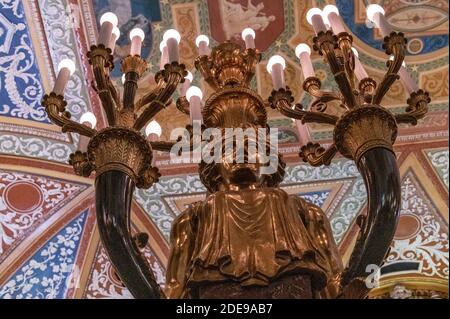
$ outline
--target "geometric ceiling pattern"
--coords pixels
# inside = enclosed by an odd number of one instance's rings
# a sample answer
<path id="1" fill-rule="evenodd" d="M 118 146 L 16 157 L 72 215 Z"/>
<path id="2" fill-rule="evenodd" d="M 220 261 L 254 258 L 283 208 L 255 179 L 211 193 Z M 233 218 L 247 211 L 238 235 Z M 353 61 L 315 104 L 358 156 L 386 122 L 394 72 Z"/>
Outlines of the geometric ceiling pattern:
<path id="1" fill-rule="evenodd" d="M 323 7 L 331 2 L 339 8 L 347 30 L 353 35 L 355 47 L 369 75 L 380 80 L 386 69 L 386 57 L 381 48 L 381 35 L 366 20 L 364 8 L 368 3 L 380 3 L 385 9 L 387 19 L 394 29 L 404 32 L 408 38 L 406 64 L 412 76 L 431 96 L 430 112 L 416 127 L 401 126 L 395 147 L 402 180 L 402 205 L 400 221 L 390 253 L 382 270 L 382 285 L 402 283 L 409 288 L 425 281 L 438 290 L 442 281 L 448 285 L 448 203 L 449 179 L 448 118 L 449 77 L 448 68 L 448 0 L 318 0 L 314 1 L 224 0 L 195 1 L 191 0 L 0 0 L 0 298 L 131 298 L 130 294 L 117 277 L 100 242 L 95 220 L 94 179 L 76 176 L 68 164 L 68 155 L 78 148 L 78 136 L 64 133 L 49 121 L 40 103 L 42 96 L 54 86 L 56 66 L 63 58 L 71 58 L 77 69 L 69 81 L 65 94 L 70 112 L 76 121 L 86 110 L 96 114 L 99 129 L 106 125 L 99 101 L 91 85 L 93 77 L 85 55 L 97 38 L 98 18 L 103 12 L 114 11 L 118 16 L 122 36 L 115 47 L 116 63 L 129 52 L 128 32 L 137 25 L 146 31 L 143 54 L 150 64 L 150 70 L 141 81 L 138 94 L 145 94 L 154 84 L 153 75 L 159 68 L 159 43 L 165 30 L 174 27 L 181 32 L 180 57 L 194 75 L 194 83 L 209 92 L 192 65 L 196 55 L 195 38 L 200 33 L 208 35 L 213 45 L 226 39 L 238 40 L 239 31 L 248 26 L 256 29 L 256 44 L 263 52 L 263 58 L 252 85 L 265 99 L 273 87 L 265 65 L 272 54 L 279 54 L 286 58 L 286 81 L 293 91 L 296 100 L 307 107 L 311 99 L 302 90 L 303 75 L 293 50 L 299 42 L 312 43 L 313 32 L 305 18 L 307 10 L 313 6 Z M 300 162 L 298 155 L 301 145 L 311 140 L 327 145 L 332 139 L 330 128 L 324 125 L 300 125 L 268 109 L 270 126 L 279 128 L 280 150 L 288 164 L 286 176 L 281 187 L 291 194 L 296 194 L 322 207 L 331 221 L 332 229 L 344 262 L 348 261 L 358 230 L 354 218 L 366 209 L 367 201 L 363 182 L 353 162 L 338 156 L 328 167 L 315 168 Z M 171 164 L 167 155 L 157 153 L 156 162 L 163 176 L 160 182 L 147 190 L 136 190 L 132 208 L 132 232 L 147 232 L 151 238 L 143 251 L 159 282 L 164 285 L 165 269 L 169 255 L 168 239 L 172 220 L 191 203 L 205 198 L 205 190 L 199 179 L 196 166 Z M 167 140 L 173 128 L 186 125 L 190 120 L 171 105 L 156 116 L 163 129 L 162 138 Z M 407 97 L 402 85 L 396 82 L 387 94 L 384 105 L 395 113 L 404 110 Z M 313 53 L 312 58 L 315 70 L 325 89 L 335 88 L 334 80 L 321 57 Z M 116 66 L 114 80 L 120 88 L 120 75 Z"/>

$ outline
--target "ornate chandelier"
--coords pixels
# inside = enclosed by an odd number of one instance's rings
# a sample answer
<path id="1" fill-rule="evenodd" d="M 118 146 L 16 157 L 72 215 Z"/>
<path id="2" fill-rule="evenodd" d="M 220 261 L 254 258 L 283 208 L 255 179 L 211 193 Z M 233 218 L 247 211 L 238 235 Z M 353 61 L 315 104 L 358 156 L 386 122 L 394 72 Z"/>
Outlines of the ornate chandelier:
<path id="1" fill-rule="evenodd" d="M 384 48 L 388 57 L 386 74 L 379 83 L 367 75 L 352 44 L 352 36 L 346 32 L 336 7 L 328 4 L 323 10 L 315 8 L 309 10 L 307 17 L 315 32 L 313 47 L 327 62 L 338 86 L 339 92 L 323 91 L 314 71 L 310 56 L 311 50 L 307 44 L 299 44 L 295 50 L 304 76 L 303 89 L 315 99 L 308 108 L 293 103 L 294 99 L 284 79 L 285 60 L 280 56 L 273 56 L 266 65 L 275 88 L 266 102 L 249 86 L 262 55 L 255 47 L 255 32 L 248 28 L 242 32 L 245 48 L 235 43 L 225 42 L 210 50 L 208 37 L 201 35 L 196 40 L 199 52 L 194 65 L 213 92 L 202 106 L 203 92 L 198 88 L 190 85 L 193 77 L 179 61 L 178 48 L 180 36 L 176 30 L 166 31 L 161 46 L 161 69 L 155 76 L 156 86 L 147 94 L 137 99 L 138 81 L 147 69 L 147 63 L 140 55 L 144 32 L 138 28 L 130 31 L 131 47 L 130 54 L 122 60 L 123 91 L 116 89 L 109 75 L 114 66 L 112 53 L 119 35 L 116 16 L 109 12 L 102 16 L 97 46 L 92 46 L 88 56 L 95 79 L 95 86 L 107 119 L 108 127 L 96 130 L 95 116 L 89 112 L 83 115 L 79 123 L 70 119 L 63 93 L 73 69 L 72 61 L 64 60 L 60 65 L 58 77 L 52 92 L 44 97 L 43 103 L 50 119 L 65 132 L 80 133 L 79 149 L 69 157 L 76 174 L 86 177 L 95 172 L 97 221 L 102 241 L 115 268 L 124 284 L 136 298 L 256 298 L 364 298 L 371 289 L 366 283 L 368 265 L 381 266 L 393 239 L 400 207 L 400 178 L 393 148 L 399 123 L 416 124 L 427 112 L 430 95 L 419 88 L 409 76 L 404 64 L 406 40 L 402 33 L 392 31 L 385 19 L 383 9 L 377 5 L 367 6 L 367 16 L 379 29 L 384 38 Z M 171 98 L 181 82 L 183 86 L 176 104 L 178 110 L 190 116 L 192 124 L 186 128 L 193 136 L 193 124 L 201 122 L 203 131 L 209 128 L 267 128 L 266 107 L 270 107 L 302 124 L 317 123 L 334 126 L 333 143 L 326 149 L 319 144 L 309 143 L 301 147 L 300 158 L 313 166 L 328 165 L 338 152 L 355 162 L 364 179 L 369 201 L 367 213 L 358 218 L 360 232 L 347 268 L 343 266 L 331 233 L 328 219 L 319 208 L 280 189 L 285 165 L 280 157 L 276 172 L 261 175 L 260 150 L 250 153 L 249 137 L 244 144 L 246 157 L 242 164 L 235 159 L 236 145 L 232 146 L 232 160 L 209 164 L 202 161 L 199 166 L 199 174 L 208 191 L 206 199 L 191 206 L 174 221 L 171 241 L 172 249 L 167 272 L 167 289 L 165 294 L 157 284 L 150 268 L 140 251 L 149 238 L 144 234 L 131 235 L 130 210 L 134 188 L 150 188 L 161 175 L 152 163 L 153 151 L 170 152 L 177 141 L 158 141 L 162 130 L 153 118 L 171 103 Z M 383 98 L 394 82 L 400 79 L 409 94 L 405 113 L 395 115 L 381 105 Z M 256 158 L 256 162 L 249 162 L 250 155 Z M 340 112 L 327 112 L 331 107 Z M 145 128 L 146 136 L 140 133 Z"/>

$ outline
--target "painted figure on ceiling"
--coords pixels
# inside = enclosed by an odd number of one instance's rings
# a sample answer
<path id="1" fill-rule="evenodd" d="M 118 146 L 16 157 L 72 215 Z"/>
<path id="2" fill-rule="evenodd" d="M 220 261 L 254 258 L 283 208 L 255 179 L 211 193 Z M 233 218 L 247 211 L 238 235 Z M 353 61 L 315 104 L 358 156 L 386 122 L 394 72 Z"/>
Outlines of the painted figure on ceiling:
<path id="1" fill-rule="evenodd" d="M 247 27 L 249 27 L 257 31 L 263 31 L 268 27 L 271 22 L 275 21 L 275 15 L 268 16 L 261 10 L 264 10 L 264 4 L 261 2 L 255 5 L 249 0 L 246 7 L 238 3 L 233 2 L 229 0 L 221 0 L 220 3 L 222 17 L 224 29 L 227 39 L 231 39 L 236 36 L 240 36 L 241 31 Z"/>

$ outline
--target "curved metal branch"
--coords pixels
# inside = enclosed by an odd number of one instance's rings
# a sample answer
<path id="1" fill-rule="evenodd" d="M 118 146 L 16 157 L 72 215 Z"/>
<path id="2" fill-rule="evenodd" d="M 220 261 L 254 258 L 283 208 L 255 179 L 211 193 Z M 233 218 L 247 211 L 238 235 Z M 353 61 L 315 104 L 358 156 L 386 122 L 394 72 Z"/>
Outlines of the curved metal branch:
<path id="1" fill-rule="evenodd" d="M 385 50 L 387 55 L 393 55 L 393 60 L 388 60 L 387 65 L 388 69 L 381 83 L 379 84 L 373 97 L 372 104 L 380 105 L 383 98 L 390 88 L 399 77 L 398 72 L 403 62 L 405 57 L 406 43 L 406 39 L 403 33 L 392 32 L 389 36 L 385 38 L 383 46 Z"/>
<path id="2" fill-rule="evenodd" d="M 105 112 L 107 119 L 108 124 L 112 126 L 116 124 L 116 112 L 117 108 L 116 106 L 117 101 L 115 101 L 113 96 L 109 88 L 107 89 L 102 89 L 104 90 L 97 89 L 97 92 L 102 104 L 102 106 Z"/>
<path id="3" fill-rule="evenodd" d="M 324 165 L 330 165 L 331 161 L 337 153 L 338 151 L 335 145 L 333 144 L 326 149 L 321 146 L 321 145 L 317 143 L 312 143 L 310 142 L 305 145 L 301 147 L 301 151 L 299 155 L 303 161 L 308 163 L 313 166 L 316 167 Z"/>
<path id="4" fill-rule="evenodd" d="M 152 150 L 156 151 L 165 152 L 170 152 L 172 148 L 175 144 L 175 142 L 156 141 L 152 142 L 150 142 L 150 144 L 152 148 Z"/>
<path id="5" fill-rule="evenodd" d="M 318 51 L 321 55 L 325 57 L 330 67 L 331 71 L 335 78 L 335 80 L 339 87 L 340 91 L 343 96 L 345 103 L 348 107 L 350 109 L 356 108 L 359 105 L 353 92 L 353 88 L 348 78 L 343 64 L 339 60 L 336 54 L 335 50 L 337 47 L 337 37 L 333 35 L 332 31 L 328 30 L 327 32 L 320 32 L 314 39 L 314 49 Z"/>
<path id="6" fill-rule="evenodd" d="M 167 105 L 170 100 L 172 95 L 175 91 L 179 83 L 183 82 L 187 72 L 186 72 L 184 64 L 173 63 L 165 65 L 166 69 L 164 71 L 164 81 L 166 84 L 164 88 L 159 92 L 154 100 L 143 111 L 136 120 L 133 129 L 139 130 L 143 128 L 148 121 L 149 121 Z"/>
<path id="7" fill-rule="evenodd" d="M 372 264 L 381 266 L 390 248 L 396 228 L 399 215 L 401 199 L 401 182 L 398 167 L 395 156 L 393 152 L 384 148 L 375 148 L 363 154 L 358 164 L 358 168 L 364 179 L 368 197 L 368 210 L 361 226 L 361 231 L 358 237 L 356 245 L 350 258 L 349 265 L 343 273 L 342 277 L 341 286 L 345 287 L 356 278 L 363 278 L 368 277 L 367 266 Z"/>
<path id="8" fill-rule="evenodd" d="M 286 116 L 294 119 L 301 120 L 302 124 L 309 123 L 315 123 L 335 125 L 338 121 L 338 117 L 336 116 L 320 112 L 316 112 L 304 111 L 302 104 L 295 104 L 294 110 L 286 100 L 280 100 L 277 104 L 277 108 L 280 112 L 282 114 Z"/>
<path id="9" fill-rule="evenodd" d="M 135 98 L 138 86 L 138 81 L 146 71 L 148 67 L 148 63 L 138 55 L 133 56 L 129 55 L 123 59 L 121 63 L 121 71 L 125 74 L 125 78 L 123 98 L 123 109 L 135 109 Z"/>
<path id="10" fill-rule="evenodd" d="M 189 102 L 185 96 L 182 96 L 177 99 L 176 106 L 179 111 L 187 115 L 190 115 L 190 104 Z"/>
<path id="11" fill-rule="evenodd" d="M 137 113 L 139 113 L 143 107 L 155 100 L 158 95 L 159 94 L 160 94 L 165 85 L 164 79 L 161 75 L 161 73 L 157 73 L 155 76 L 156 84 L 155 88 L 145 95 L 138 100 L 135 104 L 135 109 Z"/>
<path id="12" fill-rule="evenodd" d="M 110 50 L 101 45 L 100 47 L 95 46 L 91 47 L 91 51 L 88 53 L 89 61 L 92 66 L 95 82 L 95 88 L 98 94 L 105 112 L 107 119 L 109 125 L 114 125 L 116 121 L 116 104 L 117 102 L 114 98 L 114 92 L 112 92 L 110 87 L 111 85 L 108 72 L 111 64 L 112 58 L 110 55 Z"/>
<path id="13" fill-rule="evenodd" d="M 342 95 L 337 92 L 327 91 L 325 91 L 321 90 L 321 82 L 319 78 L 315 77 L 310 77 L 306 79 L 305 78 L 303 85 L 303 89 L 309 94 L 324 103 L 335 100 L 340 100 L 343 98 Z"/>
<path id="14" fill-rule="evenodd" d="M 70 113 L 65 110 L 67 103 L 61 95 L 57 95 L 53 92 L 49 94 L 47 94 L 43 97 L 42 104 L 44 106 L 50 120 L 57 125 L 61 127 L 63 132 L 74 132 L 80 134 L 84 136 L 91 137 L 95 135 L 97 131 L 87 126 L 77 122 L 70 120 Z"/>
<path id="15" fill-rule="evenodd" d="M 96 194 L 96 203 L 97 221 L 102 242 L 113 265 L 123 282 L 135 298 L 142 299 L 152 299 L 164 297 L 162 292 L 156 281 L 150 266 L 140 251 L 131 233 L 130 226 L 130 217 L 131 203 L 135 186 L 131 178 L 126 174 L 120 171 L 107 171 L 96 178 L 95 188 Z"/>
<path id="16" fill-rule="evenodd" d="M 322 112 L 318 112 L 304 111 L 302 104 L 296 104 L 293 109 L 291 105 L 294 99 L 290 90 L 287 88 L 285 89 L 273 90 L 271 95 L 268 100 L 269 105 L 273 108 L 279 110 L 279 112 L 286 116 L 294 119 L 301 120 L 303 124 L 308 123 L 318 123 L 335 125 L 338 120 L 337 116 L 327 114 Z"/>
<path id="17" fill-rule="evenodd" d="M 353 51 L 351 50 L 353 42 L 353 37 L 346 32 L 342 32 L 337 35 L 338 41 L 338 45 L 343 56 L 344 66 L 350 84 L 354 89 L 355 83 L 355 75 L 354 71 L 355 67 L 355 59 Z"/>
<path id="18" fill-rule="evenodd" d="M 429 98 L 429 93 L 422 90 L 416 91 L 418 92 L 413 92 L 407 102 L 409 105 L 406 110 L 406 113 L 400 114 L 395 115 L 397 123 L 408 123 L 413 125 L 417 125 L 417 121 L 425 116 L 428 111 L 428 105 L 431 101 L 430 96 Z"/>

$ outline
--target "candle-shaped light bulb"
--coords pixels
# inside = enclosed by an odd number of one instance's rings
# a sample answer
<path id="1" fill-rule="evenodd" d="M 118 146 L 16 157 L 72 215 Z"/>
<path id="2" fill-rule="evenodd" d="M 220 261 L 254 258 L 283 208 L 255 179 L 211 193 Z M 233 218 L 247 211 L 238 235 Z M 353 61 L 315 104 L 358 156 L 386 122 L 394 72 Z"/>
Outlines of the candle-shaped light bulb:
<path id="1" fill-rule="evenodd" d="M 111 37 L 114 27 L 117 27 L 118 23 L 118 19 L 116 15 L 114 13 L 110 12 L 106 12 L 101 16 L 100 21 L 100 28 L 97 45 L 98 44 L 102 44 L 106 47 L 109 45 Z"/>
<path id="2" fill-rule="evenodd" d="M 337 7 L 333 5 L 328 5 L 324 7 L 323 12 L 323 16 L 324 20 L 328 21 L 328 22 L 332 29 L 334 34 L 338 35 L 339 33 L 346 32 L 341 18 L 339 14 L 339 11 Z"/>
<path id="3" fill-rule="evenodd" d="M 354 73 L 359 82 L 360 81 L 364 79 L 369 77 L 364 67 L 360 61 L 359 59 L 359 55 L 358 51 L 354 48 L 352 46 L 352 51 L 354 55 L 355 65 Z"/>
<path id="4" fill-rule="evenodd" d="M 186 96 L 186 93 L 190 86 L 193 80 L 193 76 L 191 72 L 190 71 L 186 71 L 188 72 L 188 75 L 184 78 L 185 80 L 182 86 L 181 92 L 181 96 Z"/>
<path id="5" fill-rule="evenodd" d="M 392 31 L 392 29 L 385 17 L 385 12 L 383 8 L 379 5 L 377 4 L 371 4 L 366 8 L 366 12 L 368 19 L 372 22 L 379 28 L 381 33 L 383 37 L 389 36 Z"/>
<path id="6" fill-rule="evenodd" d="M 96 126 L 97 120 L 95 116 L 92 112 L 87 112 L 83 114 L 80 119 L 80 123 L 84 125 L 91 127 L 89 128 L 93 128 Z"/>
<path id="7" fill-rule="evenodd" d="M 160 70 L 163 70 L 165 65 L 168 63 L 169 59 L 168 54 L 168 50 L 167 45 L 165 41 L 161 41 L 160 46 L 161 57 L 160 64 Z"/>
<path id="8" fill-rule="evenodd" d="M 124 74 L 122 74 L 121 80 L 122 84 L 125 84 L 126 79 L 126 75 Z"/>
<path id="9" fill-rule="evenodd" d="M 313 28 L 316 35 L 321 31 L 326 32 L 327 28 L 323 20 L 323 15 L 322 11 L 318 8 L 311 8 L 307 13 L 306 17 L 308 22 Z"/>
<path id="10" fill-rule="evenodd" d="M 132 29 L 129 36 L 131 41 L 131 45 L 130 54 L 132 56 L 137 55 L 141 56 L 142 43 L 145 37 L 145 34 L 143 30 L 139 28 L 136 28 Z"/>
<path id="11" fill-rule="evenodd" d="M 58 74 L 52 91 L 58 95 L 62 95 L 68 82 L 70 77 L 72 76 L 75 71 L 75 65 L 73 61 L 69 59 L 64 59 L 59 63 L 58 68 Z"/>
<path id="12" fill-rule="evenodd" d="M 87 126 L 91 128 L 95 128 L 97 122 L 96 118 L 94 114 L 90 112 L 87 112 L 82 115 L 80 119 L 80 123 Z M 86 152 L 90 138 L 83 135 L 80 135 L 79 143 L 77 149 L 82 152 Z"/>
<path id="13" fill-rule="evenodd" d="M 245 28 L 242 32 L 242 34 L 241 35 L 243 40 L 245 41 L 246 49 L 255 49 L 255 39 L 256 35 L 254 30 L 250 28 Z"/>
<path id="14" fill-rule="evenodd" d="M 273 55 L 269 60 L 267 66 L 267 71 L 271 74 L 272 78 L 273 85 L 275 90 L 279 90 L 280 88 L 284 88 L 286 87 L 284 75 L 284 70 L 286 66 L 286 64 L 284 58 L 278 55 Z"/>
<path id="15" fill-rule="evenodd" d="M 200 56 L 204 55 L 208 55 L 209 51 L 209 47 L 208 49 L 209 43 L 209 38 L 205 35 L 199 35 L 196 39 L 196 45 L 198 48 L 198 52 Z"/>
<path id="16" fill-rule="evenodd" d="M 201 89 L 195 86 L 191 86 L 187 91 L 186 93 L 186 97 L 189 102 L 190 106 L 190 115 L 191 123 L 194 123 L 194 121 L 202 121 L 201 107 L 201 103 L 203 96 Z"/>
<path id="17" fill-rule="evenodd" d="M 181 36 L 179 32 L 177 30 L 173 29 L 169 29 L 164 33 L 163 37 L 163 41 L 165 41 L 167 45 L 168 51 L 168 59 L 169 63 L 176 62 L 180 61 L 179 60 L 179 44 L 181 40 Z"/>
<path id="18" fill-rule="evenodd" d="M 304 79 L 315 76 L 315 74 L 312 62 L 310 57 L 311 51 L 310 47 L 306 44 L 305 43 L 301 43 L 296 47 L 295 52 L 296 56 L 299 58 L 301 66 Z"/>
<path id="19" fill-rule="evenodd" d="M 322 12 L 322 18 L 325 25 L 327 29 L 327 30 L 331 29 L 331 25 L 329 20 L 327 16 Z"/>
<path id="20" fill-rule="evenodd" d="M 120 29 L 116 26 L 115 26 L 112 31 L 112 33 L 108 47 L 110 48 L 113 53 L 117 41 L 120 36 Z"/>
<path id="21" fill-rule="evenodd" d="M 420 89 L 419 88 L 417 84 L 411 77 L 407 69 L 405 61 L 403 61 L 401 66 L 398 72 L 399 77 L 400 75 L 400 80 L 404 88 L 409 95 L 411 95 L 411 93 L 416 92 Z M 394 60 L 394 56 L 391 56 L 390 59 L 392 61 Z"/>
<path id="22" fill-rule="evenodd" d="M 146 127 L 145 129 L 145 133 L 149 141 L 158 141 L 162 133 L 162 129 L 160 125 L 156 120 L 152 120 Z"/>

